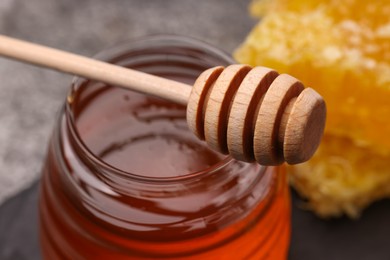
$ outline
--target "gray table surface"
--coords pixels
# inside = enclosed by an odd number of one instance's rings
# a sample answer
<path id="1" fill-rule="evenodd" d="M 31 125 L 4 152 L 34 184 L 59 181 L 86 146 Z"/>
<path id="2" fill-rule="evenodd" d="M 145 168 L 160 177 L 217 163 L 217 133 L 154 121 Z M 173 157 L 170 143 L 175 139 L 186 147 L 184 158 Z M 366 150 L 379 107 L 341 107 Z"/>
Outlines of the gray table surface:
<path id="1" fill-rule="evenodd" d="M 6 35 L 54 47 L 88 56 L 92 56 L 99 51 L 115 44 L 151 34 L 170 33 L 191 36 L 218 46 L 226 51 L 231 52 L 240 44 L 256 22 L 250 18 L 247 11 L 250 0 L 109 0 L 0 0 L 0 34 Z M 63 102 L 72 77 L 67 75 L 0 58 L 0 201 L 0 205 L 7 198 L 26 187 L 39 176 L 48 141 L 55 119 L 56 113 Z"/>

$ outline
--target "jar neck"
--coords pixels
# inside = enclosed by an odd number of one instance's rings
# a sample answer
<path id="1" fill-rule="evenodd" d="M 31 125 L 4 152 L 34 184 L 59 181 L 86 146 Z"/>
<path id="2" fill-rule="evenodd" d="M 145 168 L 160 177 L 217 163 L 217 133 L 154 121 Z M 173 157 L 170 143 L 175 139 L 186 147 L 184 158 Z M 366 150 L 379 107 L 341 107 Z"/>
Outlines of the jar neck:
<path id="1" fill-rule="evenodd" d="M 81 212 L 98 222 L 100 227 L 106 227 L 126 236 L 135 238 L 161 241 L 186 239 L 212 233 L 224 227 L 243 219 L 256 206 L 261 212 L 263 207 L 257 207 L 262 201 L 270 201 L 269 191 L 275 189 L 276 173 L 270 169 L 256 164 L 243 163 L 226 156 L 210 166 L 175 177 L 146 176 L 138 173 L 122 170 L 104 161 L 100 157 L 95 155 L 80 134 L 77 123 L 78 118 L 82 116 L 81 111 L 99 94 L 113 87 L 83 79 L 75 79 L 67 101 L 55 141 L 57 158 L 60 162 L 62 170 L 59 175 L 62 180 L 62 187 L 72 203 Z M 164 37 L 161 41 L 154 39 L 123 46 L 100 55 L 105 60 L 153 74 L 185 81 L 194 81 L 199 74 L 210 67 L 231 64 L 231 59 L 222 52 L 197 41 L 174 37 Z M 250 218 L 255 219 L 257 215 Z"/>
<path id="2" fill-rule="evenodd" d="M 62 123 L 63 127 L 59 129 L 59 136 L 62 136 L 62 140 L 59 140 L 63 151 L 66 146 L 69 152 L 78 156 L 70 156 L 79 162 L 76 163 L 83 166 L 79 170 L 84 169 L 88 174 L 93 173 L 97 179 L 99 179 L 119 193 L 131 195 L 132 191 L 136 190 L 140 187 L 149 187 L 152 191 L 155 189 L 159 190 L 162 186 L 167 188 L 171 187 L 175 187 L 175 193 L 178 184 L 184 183 L 193 187 L 200 186 L 204 183 L 210 185 L 219 184 L 227 182 L 241 172 L 249 165 L 252 169 L 254 165 L 234 160 L 231 156 L 227 156 L 222 160 L 217 163 L 210 166 L 199 171 L 191 172 L 182 176 L 168 177 L 152 177 L 140 175 L 136 173 L 124 171 L 114 167 L 106 163 L 92 153 L 85 145 L 78 134 L 76 129 L 69 119 L 70 118 L 66 115 Z M 261 175 L 266 169 L 266 167 L 257 165 L 256 169 Z"/>
<path id="3" fill-rule="evenodd" d="M 200 73 L 209 68 L 219 65 L 226 66 L 234 62 L 230 56 L 220 50 L 202 42 L 188 38 L 177 36 L 153 36 L 145 39 L 132 42 L 112 48 L 97 55 L 96 57 L 102 60 L 148 73 L 181 81 L 192 84 Z M 101 160 L 98 156 L 95 156 L 83 141 L 78 131 L 76 122 L 84 106 L 80 106 L 79 103 L 87 103 L 95 97 L 100 91 L 104 91 L 105 85 L 97 85 L 91 86 L 91 81 L 75 77 L 65 107 L 66 120 L 70 140 L 79 157 L 90 165 L 95 172 L 101 173 L 103 179 L 117 179 L 119 183 L 130 179 L 134 181 L 163 183 L 185 181 L 196 179 L 203 175 L 208 175 L 222 168 L 230 167 L 229 165 L 235 164 L 229 156 L 207 168 L 185 174 L 184 176 L 172 178 L 147 177 L 138 175 L 137 172 L 131 172 L 125 171 L 115 168 Z"/>
<path id="4" fill-rule="evenodd" d="M 64 162 L 64 165 L 79 166 L 75 169 L 69 169 L 67 170 L 74 173 L 68 176 L 73 178 L 73 174 L 78 175 L 77 179 L 88 186 L 92 177 L 95 183 L 100 183 L 101 186 L 105 186 L 111 190 L 111 193 L 115 193 L 127 196 L 132 196 L 142 190 L 144 192 L 160 192 L 163 186 L 165 192 L 175 193 L 182 192 L 188 192 L 189 187 L 193 190 L 200 189 L 216 189 L 227 184 L 233 180 L 238 178 L 240 183 L 250 183 L 255 182 L 262 178 L 263 174 L 268 168 L 257 164 L 250 164 L 234 160 L 232 157 L 228 156 L 219 162 L 199 171 L 191 172 L 182 176 L 170 177 L 150 177 L 137 174 L 138 173 L 124 171 L 109 165 L 93 154 L 83 142 L 68 115 L 66 112 L 58 132 L 58 147 L 57 151 L 61 151 L 66 154 L 57 157 L 62 158 L 67 158 L 68 163 Z M 78 184 L 70 186 L 80 186 L 80 182 Z"/>

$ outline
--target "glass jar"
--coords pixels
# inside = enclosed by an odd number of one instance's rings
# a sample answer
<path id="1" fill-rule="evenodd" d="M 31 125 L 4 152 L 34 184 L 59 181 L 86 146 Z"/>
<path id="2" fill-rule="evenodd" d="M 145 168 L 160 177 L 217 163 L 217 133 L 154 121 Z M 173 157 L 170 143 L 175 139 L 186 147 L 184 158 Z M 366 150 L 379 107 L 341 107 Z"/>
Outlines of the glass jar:
<path id="1" fill-rule="evenodd" d="M 87 79 L 75 78 L 50 142 L 41 182 L 40 199 L 40 235 L 42 254 L 45 259 L 254 259 L 286 259 L 290 234 L 290 204 L 285 172 L 282 167 L 268 167 L 240 162 L 211 150 L 188 130 L 185 119 L 185 108 L 166 101 Z M 155 36 L 120 46 L 104 52 L 97 57 L 102 60 L 191 84 L 201 72 L 210 67 L 232 63 L 231 58 L 219 50 L 199 41 L 177 36 Z"/>

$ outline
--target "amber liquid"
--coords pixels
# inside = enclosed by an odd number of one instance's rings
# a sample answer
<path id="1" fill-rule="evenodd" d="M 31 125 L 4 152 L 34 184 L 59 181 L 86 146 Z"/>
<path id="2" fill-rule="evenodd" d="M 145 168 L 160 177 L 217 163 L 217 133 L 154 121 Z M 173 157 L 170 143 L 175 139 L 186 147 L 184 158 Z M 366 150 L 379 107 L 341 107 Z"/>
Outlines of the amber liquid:
<path id="1" fill-rule="evenodd" d="M 79 137 L 90 152 L 102 162 L 130 176 L 135 175 L 137 181 L 128 180 L 123 176 L 116 174 L 108 176 L 92 162 L 86 163 L 78 157 L 85 154 L 69 136 L 69 130 L 64 116 L 60 119 L 59 129 L 62 134 L 54 135 L 43 174 L 40 203 L 42 252 L 45 259 L 256 259 L 285 259 L 290 236 L 289 217 L 289 200 L 283 171 L 279 168 L 269 168 L 264 173 L 243 163 L 235 163 L 228 169 L 222 168 L 216 174 L 200 175 L 197 180 L 161 184 L 144 182 L 141 178 L 179 178 L 192 175 L 221 163 L 225 156 L 211 150 L 188 130 L 185 121 L 185 109 L 180 106 L 125 90 L 89 82 L 89 87 L 74 96 L 72 108 Z M 240 171 L 239 175 L 229 174 L 228 171 Z M 223 177 L 223 185 L 218 185 L 218 179 Z"/>
<path id="2" fill-rule="evenodd" d="M 92 152 L 101 159 L 112 166 L 127 172 L 150 177 L 173 177 L 187 174 L 205 169 L 221 161 L 225 156 L 210 149 L 188 130 L 186 123 L 186 112 L 184 107 L 158 99 L 116 88 L 103 88 L 101 95 L 93 96 L 93 100 L 89 100 L 90 97 L 82 97 L 84 102 L 88 102 L 87 106 L 80 106 L 81 111 L 76 111 L 77 127 L 81 138 Z"/>

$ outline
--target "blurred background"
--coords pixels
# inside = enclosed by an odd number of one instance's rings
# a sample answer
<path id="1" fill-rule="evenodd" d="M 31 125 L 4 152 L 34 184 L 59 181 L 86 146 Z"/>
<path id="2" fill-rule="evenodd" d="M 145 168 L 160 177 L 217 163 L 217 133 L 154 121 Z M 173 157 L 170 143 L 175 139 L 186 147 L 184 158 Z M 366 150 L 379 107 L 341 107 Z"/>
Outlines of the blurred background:
<path id="1" fill-rule="evenodd" d="M 102 50 L 129 40 L 153 34 L 179 34 L 200 39 L 233 54 L 239 62 L 255 65 L 265 65 L 295 76 L 324 96 L 328 105 L 328 119 L 325 137 L 318 153 L 308 163 L 289 169 L 293 187 L 307 199 L 303 202 L 293 190 L 292 226 L 292 241 L 289 259 L 364 259 L 390 260 L 388 245 L 390 210 L 390 194 L 390 124 L 388 119 L 390 114 L 390 0 L 363 1 L 313 0 L 85 0 L 0 0 L 0 34 L 38 43 L 91 57 Z M 40 171 L 57 113 L 64 102 L 72 76 L 63 74 L 0 58 L 0 260 L 39 259 L 37 236 L 37 194 Z M 251 3 L 251 16 L 248 10 Z"/>

